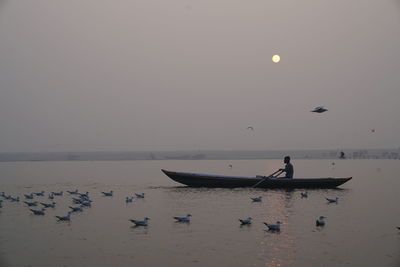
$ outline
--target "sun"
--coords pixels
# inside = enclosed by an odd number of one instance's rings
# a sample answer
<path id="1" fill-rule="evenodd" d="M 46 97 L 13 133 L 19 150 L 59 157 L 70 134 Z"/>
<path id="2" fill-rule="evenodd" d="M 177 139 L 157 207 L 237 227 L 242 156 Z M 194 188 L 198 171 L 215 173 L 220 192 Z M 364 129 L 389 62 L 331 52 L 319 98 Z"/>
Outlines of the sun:
<path id="1" fill-rule="evenodd" d="M 280 56 L 278 55 L 274 55 L 272 56 L 272 60 L 275 64 L 276 63 L 280 62 Z"/>

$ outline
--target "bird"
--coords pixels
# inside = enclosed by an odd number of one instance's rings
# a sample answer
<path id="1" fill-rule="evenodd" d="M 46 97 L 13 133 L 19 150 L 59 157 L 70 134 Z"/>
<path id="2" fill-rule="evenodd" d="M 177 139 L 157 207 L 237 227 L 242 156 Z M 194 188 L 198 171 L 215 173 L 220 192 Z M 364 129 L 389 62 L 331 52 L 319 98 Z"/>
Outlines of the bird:
<path id="1" fill-rule="evenodd" d="M 232 164 L 229 164 L 228 167 L 231 168 L 233 167 Z"/>
<path id="2" fill-rule="evenodd" d="M 38 202 L 36 201 L 30 202 L 24 201 L 24 203 L 26 203 L 29 207 L 33 206 L 37 206 L 38 204 Z"/>
<path id="3" fill-rule="evenodd" d="M 73 207 L 69 206 L 69 207 L 71 210 L 71 212 L 82 212 L 83 211 L 82 206 L 77 207 Z"/>
<path id="4" fill-rule="evenodd" d="M 371 129 L 371 132 L 374 133 L 375 131 L 375 129 Z"/>
<path id="5" fill-rule="evenodd" d="M 246 129 L 254 131 L 254 127 L 250 126 L 249 125 Z"/>
<path id="6" fill-rule="evenodd" d="M 48 204 L 46 203 L 39 203 L 42 205 L 46 208 L 55 208 L 55 204 L 57 203 L 53 202 Z"/>
<path id="7" fill-rule="evenodd" d="M 308 193 L 306 190 L 305 192 L 301 192 L 301 197 L 303 198 L 307 198 L 308 197 Z"/>
<path id="8" fill-rule="evenodd" d="M 126 203 L 132 203 L 134 198 L 132 197 L 126 197 L 126 201 L 125 199 Z"/>
<path id="9" fill-rule="evenodd" d="M 150 218 L 146 217 L 145 216 L 144 220 L 135 220 L 131 219 L 130 221 L 136 225 L 134 226 L 147 226 L 148 224 L 148 220 L 150 220 Z"/>
<path id="10" fill-rule="evenodd" d="M 103 192 L 101 193 L 105 196 L 113 196 L 113 191 L 112 190 L 109 192 Z"/>
<path id="11" fill-rule="evenodd" d="M 310 112 L 313 112 L 318 113 L 322 113 L 327 111 L 329 110 L 323 107 L 324 106 L 320 106 L 315 108 L 313 108 L 315 109 Z"/>
<path id="12" fill-rule="evenodd" d="M 19 202 L 20 198 L 19 197 L 15 197 L 9 196 L 10 197 L 8 199 L 12 202 Z"/>
<path id="13" fill-rule="evenodd" d="M 277 221 L 276 224 L 269 224 L 265 222 L 263 223 L 267 226 L 269 231 L 280 231 L 280 227 L 281 223 L 280 221 Z"/>
<path id="14" fill-rule="evenodd" d="M 252 219 L 253 218 L 249 217 L 245 219 L 239 219 L 239 220 L 241 223 L 241 225 L 250 225 L 252 223 Z"/>
<path id="15" fill-rule="evenodd" d="M 50 193 L 48 196 L 48 199 L 54 199 L 54 194 Z"/>
<path id="16" fill-rule="evenodd" d="M 74 204 L 82 204 L 83 200 L 79 198 L 73 198 L 72 200 Z"/>
<path id="17" fill-rule="evenodd" d="M 136 197 L 139 198 L 144 198 L 145 197 L 145 193 L 143 193 L 139 194 L 135 193 Z"/>
<path id="18" fill-rule="evenodd" d="M 324 226 L 325 224 L 325 218 L 327 217 L 323 216 L 320 216 L 316 221 L 316 226 Z"/>
<path id="19" fill-rule="evenodd" d="M 84 192 L 86 193 L 77 193 L 80 197 L 81 198 L 88 198 L 89 196 L 89 192 Z"/>
<path id="20" fill-rule="evenodd" d="M 190 222 L 190 217 L 192 217 L 192 215 L 190 214 L 185 215 L 187 216 L 179 217 L 172 217 L 178 222 Z"/>
<path id="21" fill-rule="evenodd" d="M 251 198 L 253 202 L 261 202 L 262 201 L 262 197 L 261 196 L 257 197 Z"/>
<path id="22" fill-rule="evenodd" d="M 28 199 L 33 199 L 33 194 L 32 193 L 30 194 L 24 194 L 25 198 Z"/>
<path id="23" fill-rule="evenodd" d="M 91 202 L 93 201 L 83 201 L 81 204 L 82 208 L 83 206 L 87 207 L 91 207 Z"/>
<path id="24" fill-rule="evenodd" d="M 60 221 L 70 221 L 70 216 L 71 212 L 67 212 L 69 213 L 65 216 L 54 216 Z"/>
<path id="25" fill-rule="evenodd" d="M 39 196 L 44 196 L 44 191 L 40 191 L 42 192 L 37 192 L 33 193 L 34 195 Z"/>
<path id="26" fill-rule="evenodd" d="M 67 189 L 67 192 L 71 195 L 73 195 L 78 194 L 78 189 L 77 189 L 73 191 L 68 191 Z"/>
<path id="27" fill-rule="evenodd" d="M 63 195 L 63 191 L 59 191 L 61 192 L 50 192 L 55 196 L 62 196 Z"/>
<path id="28" fill-rule="evenodd" d="M 332 199 L 334 198 L 327 198 L 325 199 L 329 202 L 327 203 L 336 203 L 337 204 L 338 203 L 338 199 L 339 199 L 337 196 L 336 198 Z"/>
<path id="29" fill-rule="evenodd" d="M 34 215 L 45 215 L 44 211 L 46 210 L 43 208 L 40 210 L 29 209 L 33 212 Z"/>

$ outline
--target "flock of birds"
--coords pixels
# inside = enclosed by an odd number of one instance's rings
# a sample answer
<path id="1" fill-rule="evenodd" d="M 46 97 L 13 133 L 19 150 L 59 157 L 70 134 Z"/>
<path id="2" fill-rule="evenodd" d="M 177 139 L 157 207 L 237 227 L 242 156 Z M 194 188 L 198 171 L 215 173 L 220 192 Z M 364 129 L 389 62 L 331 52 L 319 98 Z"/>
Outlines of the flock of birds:
<path id="1" fill-rule="evenodd" d="M 23 202 L 33 215 L 44 216 L 46 209 L 55 208 L 56 206 L 56 202 L 54 202 L 55 197 L 63 196 L 64 192 L 63 191 L 55 192 L 50 192 L 46 198 L 52 202 L 41 202 L 36 198 L 41 197 L 42 201 L 45 196 L 45 191 L 33 192 L 28 194 L 24 194 L 24 200 L 20 201 L 20 197 L 15 197 L 0 191 L 0 202 L 0 208 L 2 208 L 3 199 L 11 202 Z M 89 192 L 82 193 L 77 190 L 71 191 L 66 191 L 72 198 L 72 205 L 68 206 L 70 210 L 65 216 L 55 216 L 58 221 L 71 221 L 71 213 L 83 212 L 83 209 L 87 207 L 91 207 L 93 200 L 90 199 Z M 135 193 L 135 196 L 128 196 L 124 199 L 126 203 L 131 203 L 137 199 L 145 199 L 145 193 Z M 138 226 L 148 226 L 150 218 L 146 217 L 143 220 L 133 219 L 128 220 L 133 223 L 135 227 Z M 268 231 L 280 231 L 281 222 L 279 220 L 274 224 L 263 222 L 268 229 Z M 187 215 L 178 217 L 178 216 L 172 217 L 176 222 L 185 223 L 190 223 L 192 215 L 188 213 Z M 252 218 L 249 217 L 244 219 L 239 219 L 241 226 L 246 225 L 252 225 Z M 316 222 L 316 226 L 325 226 L 325 216 L 320 216 Z M 100 192 L 105 197 L 111 197 L 115 194 L 112 190 L 108 192 Z M 251 202 L 262 202 L 262 196 L 257 197 L 251 197 Z M 330 203 L 338 203 L 338 197 L 334 198 L 325 198 Z M 308 197 L 308 192 L 301 192 L 301 198 Z M 40 209 L 37 207 L 42 206 Z"/>
<path id="2" fill-rule="evenodd" d="M 47 195 L 47 199 L 51 201 L 50 203 L 48 202 L 41 202 L 37 200 L 37 197 L 42 197 L 41 200 L 43 201 L 43 197 L 45 197 L 45 191 L 40 192 L 33 192 L 28 194 L 24 194 L 24 200 L 20 200 L 19 196 L 15 197 L 4 192 L 0 192 L 0 208 L 4 207 L 3 206 L 3 201 L 7 200 L 10 202 L 23 202 L 33 215 L 37 215 L 44 216 L 47 208 L 56 208 L 56 202 L 54 202 L 55 197 L 63 196 L 64 192 L 63 191 L 55 192 L 51 192 Z M 93 200 L 91 200 L 89 196 L 89 192 L 82 193 L 77 190 L 66 192 L 72 197 L 72 204 L 75 206 L 68 206 L 70 210 L 67 215 L 61 216 L 55 216 L 58 221 L 71 221 L 71 213 L 83 212 L 83 209 L 87 207 L 91 207 Z M 135 193 L 135 197 L 126 197 L 125 202 L 130 203 L 137 199 L 142 199 L 145 197 L 145 193 Z M 100 192 L 105 197 L 113 197 L 113 192 L 112 190 L 108 192 Z M 135 225 L 146 225 L 140 221 L 130 220 L 138 223 Z M 145 219 L 147 225 L 147 219 L 149 218 Z M 38 207 L 41 205 L 41 208 Z"/>
<path id="3" fill-rule="evenodd" d="M 35 192 L 28 194 L 24 194 L 25 201 L 23 201 L 32 213 L 33 215 L 44 216 L 47 209 L 56 207 L 56 202 L 53 201 L 56 196 L 63 196 L 63 191 L 57 192 L 50 192 L 47 197 L 51 201 L 50 203 L 40 202 L 34 199 L 38 197 L 45 197 L 45 191 Z M 68 206 L 70 210 L 67 215 L 61 216 L 55 216 L 58 221 L 71 221 L 71 213 L 83 212 L 83 209 L 87 207 L 91 207 L 92 201 L 89 196 L 89 192 L 81 193 L 77 190 L 67 192 L 72 198 L 72 202 L 76 206 Z M 16 197 L 0 192 L 0 197 L 4 198 L 0 200 L 0 208 L 2 208 L 3 200 L 7 200 L 10 202 L 20 202 L 20 197 Z M 278 232 L 281 230 L 281 222 L 277 221 L 276 223 L 272 223 L 262 222 L 267 227 L 267 231 Z M 150 218 L 146 217 L 143 220 L 133 219 L 128 220 L 133 223 L 135 227 L 148 226 Z M 124 199 L 126 203 L 131 203 L 137 199 L 145 199 L 145 193 L 135 193 L 135 196 L 128 196 Z M 176 222 L 183 223 L 190 223 L 192 215 L 188 214 L 185 216 L 177 217 L 179 216 L 172 217 Z M 322 227 L 326 225 L 325 216 L 319 216 L 316 220 L 315 226 Z M 252 217 L 241 219 L 239 219 L 240 226 L 248 225 L 252 225 Z M 327 203 L 332 204 L 338 204 L 339 198 L 335 197 L 336 198 L 326 198 Z M 262 196 L 251 197 L 251 202 L 262 202 Z M 100 192 L 105 197 L 113 197 L 113 192 L 112 190 L 108 192 Z M 308 191 L 300 192 L 301 198 L 308 198 Z M 38 207 L 39 203 L 43 207 L 39 209 L 35 209 L 31 207 Z M 396 228 L 400 230 L 400 226 Z"/>

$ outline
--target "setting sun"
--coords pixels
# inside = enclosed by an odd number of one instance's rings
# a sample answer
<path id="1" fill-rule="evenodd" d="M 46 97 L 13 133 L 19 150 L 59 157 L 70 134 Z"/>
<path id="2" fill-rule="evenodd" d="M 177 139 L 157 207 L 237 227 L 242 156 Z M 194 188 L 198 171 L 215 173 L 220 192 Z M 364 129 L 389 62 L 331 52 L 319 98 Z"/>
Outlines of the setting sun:
<path id="1" fill-rule="evenodd" d="M 280 56 L 278 55 L 274 55 L 272 56 L 272 60 L 275 64 L 276 63 L 280 62 Z"/>

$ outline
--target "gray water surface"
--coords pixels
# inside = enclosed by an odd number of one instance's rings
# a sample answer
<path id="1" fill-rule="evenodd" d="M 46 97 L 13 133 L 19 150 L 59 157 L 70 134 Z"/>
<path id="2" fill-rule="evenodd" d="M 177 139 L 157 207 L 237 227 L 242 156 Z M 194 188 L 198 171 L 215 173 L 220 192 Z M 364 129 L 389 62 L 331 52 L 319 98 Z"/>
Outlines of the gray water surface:
<path id="1" fill-rule="evenodd" d="M 395 227 L 400 226 L 400 194 L 399 160 L 294 160 L 295 177 L 344 177 L 353 176 L 353 180 L 343 185 L 339 189 L 309 190 L 309 198 L 301 198 L 300 193 L 305 190 L 227 189 L 188 188 L 179 185 L 161 173 L 160 169 L 232 175 L 263 175 L 271 173 L 282 166 L 282 162 L 277 160 L 208 160 L 194 161 L 164 160 L 160 161 L 32 162 L 0 163 L 0 190 L 12 195 L 23 197 L 24 193 L 46 190 L 46 197 L 35 197 L 39 202 L 50 202 L 47 198 L 47 192 L 64 190 L 64 196 L 55 197 L 56 208 L 46 210 L 46 216 L 34 216 L 23 202 L 15 203 L 4 200 L 0 213 L 0 266 L 214 266 L 400 266 L 400 231 Z M 58 222 L 54 215 L 66 215 L 69 206 L 74 206 L 66 191 L 76 189 L 83 193 L 88 191 L 94 202 L 92 208 L 87 208 L 81 213 L 71 215 L 71 222 Z M 267 232 L 263 222 L 275 222 L 282 221 L 281 231 L 277 233 Z M 133 227 L 129 219 L 142 219 L 146 216 L 151 218 L 148 227 Z M 190 224 L 175 223 L 172 216 L 182 216 L 188 213 L 194 215 Z M 125 197 L 143 192 L 147 195 L 144 199 L 139 199 L 131 203 L 125 203 Z M 328 217 L 326 227 L 317 228 L 314 221 L 321 215 Z M 238 218 L 253 217 L 253 225 L 240 227 Z M 335 197 L 339 198 L 339 204 L 327 204 L 325 197 Z M 263 196 L 262 203 L 252 203 L 250 197 Z M 100 192 L 114 190 L 114 197 L 104 197 Z"/>

